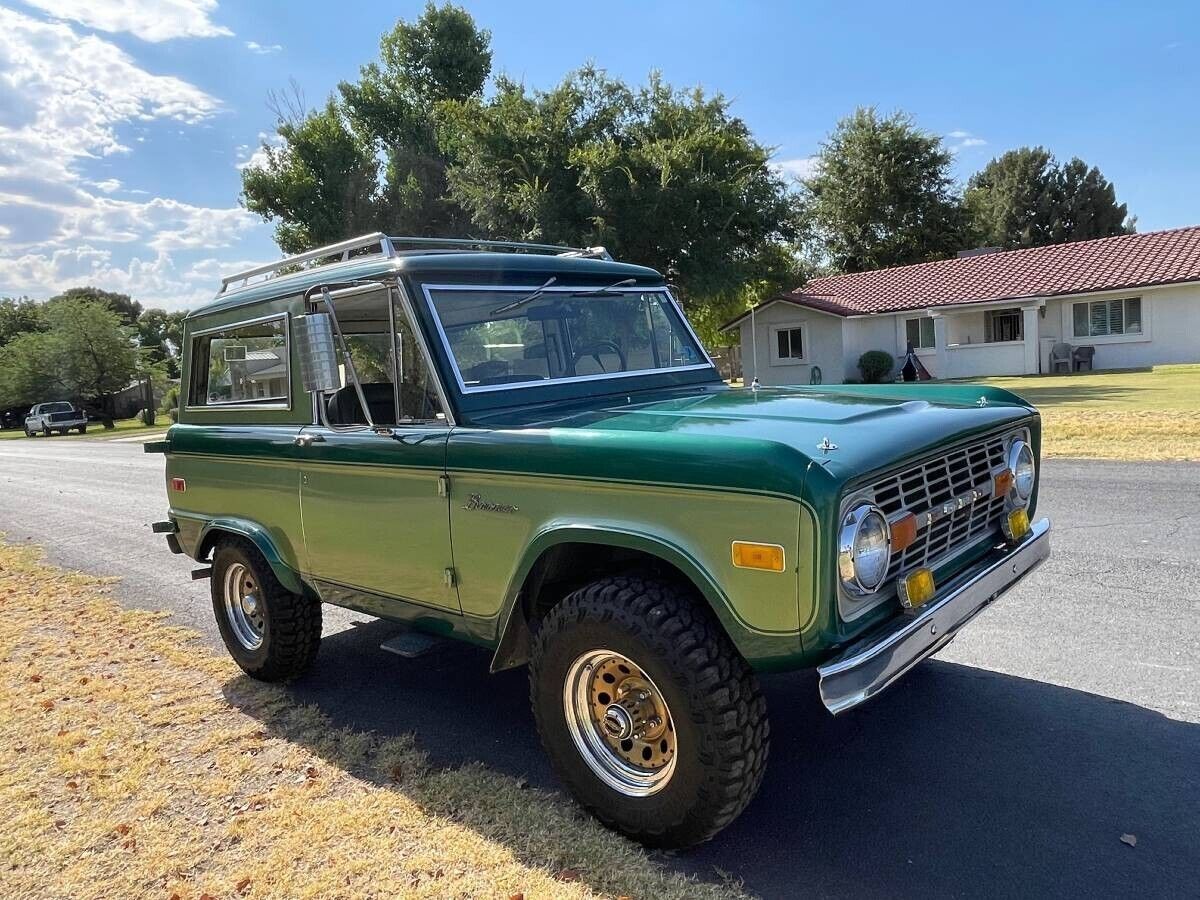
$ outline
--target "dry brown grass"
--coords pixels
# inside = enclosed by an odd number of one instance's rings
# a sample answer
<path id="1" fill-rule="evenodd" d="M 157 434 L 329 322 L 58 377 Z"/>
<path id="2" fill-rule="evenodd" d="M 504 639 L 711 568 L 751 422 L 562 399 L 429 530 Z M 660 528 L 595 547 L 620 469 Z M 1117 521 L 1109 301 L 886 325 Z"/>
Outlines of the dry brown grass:
<path id="1" fill-rule="evenodd" d="M 1139 411 L 1120 409 L 1113 410 L 1058 408 L 1041 408 L 1044 438 L 1043 455 L 1048 456 L 1094 458 L 1125 460 L 1200 460 L 1200 411 L 1147 410 Z"/>
<path id="2" fill-rule="evenodd" d="M 297 705 L 284 689 L 252 683 L 228 660 L 210 652 L 189 631 L 164 626 L 156 615 L 124 610 L 106 595 L 105 582 L 45 566 L 34 549 L 0 546 L 0 889 L 4 898 L 263 897 L 588 897 L 598 895 L 667 898 L 741 896 L 737 886 L 698 883 L 665 869 L 641 848 L 600 828 L 568 801 L 475 765 L 449 771 L 431 768 L 411 739 L 379 739 L 368 733 L 336 729 L 314 708 Z"/>

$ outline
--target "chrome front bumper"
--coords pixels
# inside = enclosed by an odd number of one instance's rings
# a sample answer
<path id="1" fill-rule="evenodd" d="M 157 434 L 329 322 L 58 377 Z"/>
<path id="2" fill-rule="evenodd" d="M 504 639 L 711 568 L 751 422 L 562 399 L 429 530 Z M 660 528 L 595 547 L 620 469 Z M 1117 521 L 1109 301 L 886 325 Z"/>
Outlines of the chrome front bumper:
<path id="1" fill-rule="evenodd" d="M 915 665 L 947 644 L 961 627 L 1050 556 L 1049 519 L 1042 519 L 1032 524 L 1030 534 L 1017 546 L 994 554 L 948 583 L 937 592 L 941 595 L 920 610 L 902 615 L 883 629 L 850 646 L 842 654 L 818 668 L 822 703 L 835 715 L 854 708 L 882 691 Z"/>

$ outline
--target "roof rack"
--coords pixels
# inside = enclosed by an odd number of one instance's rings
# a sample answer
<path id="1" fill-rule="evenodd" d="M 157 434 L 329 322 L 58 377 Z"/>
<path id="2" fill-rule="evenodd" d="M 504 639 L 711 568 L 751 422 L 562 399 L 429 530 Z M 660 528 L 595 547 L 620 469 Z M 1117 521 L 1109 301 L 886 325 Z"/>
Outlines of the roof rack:
<path id="1" fill-rule="evenodd" d="M 522 252 L 542 253 L 565 257 L 613 259 L 604 247 L 578 248 L 548 244 L 463 238 L 446 238 L 385 235 L 380 231 L 317 248 L 273 262 L 264 264 L 223 277 L 219 293 L 225 293 L 237 282 L 244 288 L 254 276 L 278 277 L 282 270 L 294 268 L 318 260 L 330 260 L 325 265 L 368 257 L 392 258 L 403 253 L 428 253 L 458 250 Z"/>

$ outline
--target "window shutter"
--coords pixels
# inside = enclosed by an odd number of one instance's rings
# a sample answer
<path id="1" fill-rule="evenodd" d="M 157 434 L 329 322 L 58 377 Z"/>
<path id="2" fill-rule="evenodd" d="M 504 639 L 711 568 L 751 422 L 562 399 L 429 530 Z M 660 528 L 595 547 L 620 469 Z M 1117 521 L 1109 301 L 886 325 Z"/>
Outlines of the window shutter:
<path id="1" fill-rule="evenodd" d="M 1090 304 L 1091 324 L 1091 336 L 1102 336 L 1110 334 L 1109 327 L 1108 304 L 1102 301 Z"/>
<path id="2" fill-rule="evenodd" d="M 1109 310 L 1109 334 L 1124 334 L 1123 300 L 1113 300 L 1108 302 Z"/>

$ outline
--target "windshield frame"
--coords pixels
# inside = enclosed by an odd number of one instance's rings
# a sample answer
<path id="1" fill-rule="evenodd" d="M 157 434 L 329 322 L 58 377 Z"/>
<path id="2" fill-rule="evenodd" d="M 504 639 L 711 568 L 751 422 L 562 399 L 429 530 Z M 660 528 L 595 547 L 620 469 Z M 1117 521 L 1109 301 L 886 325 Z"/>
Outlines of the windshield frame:
<path id="1" fill-rule="evenodd" d="M 543 284 L 424 283 L 420 286 L 443 353 L 453 373 L 457 390 L 464 396 L 533 389 L 544 389 L 551 386 L 576 384 L 708 370 L 718 373 L 715 364 L 670 290 L 666 285 L 637 285 L 615 288 L 607 284 L 575 284 L 547 286 Z M 682 366 L 662 367 L 622 372 L 602 373 L 484 385 L 467 385 L 464 380 L 433 296 L 438 291 L 486 291 L 494 293 L 531 294 L 536 292 L 540 295 L 559 293 L 582 294 L 593 292 L 646 295 L 660 293 L 683 325 L 683 333 L 690 337 L 702 356 L 702 362 Z M 594 298 L 595 302 L 606 302 L 600 298 Z"/>

